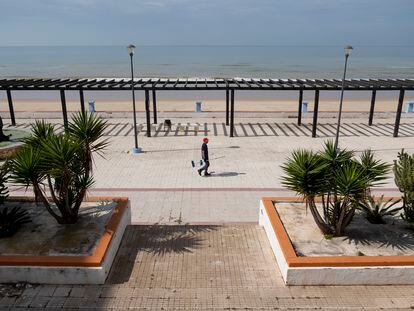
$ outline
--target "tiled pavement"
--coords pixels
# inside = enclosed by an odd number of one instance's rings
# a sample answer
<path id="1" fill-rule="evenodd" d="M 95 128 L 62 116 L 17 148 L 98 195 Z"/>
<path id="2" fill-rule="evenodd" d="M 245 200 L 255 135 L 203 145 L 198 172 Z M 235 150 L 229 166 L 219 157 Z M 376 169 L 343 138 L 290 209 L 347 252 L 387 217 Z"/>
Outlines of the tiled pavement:
<path id="1" fill-rule="evenodd" d="M 297 137 L 311 137 L 312 131 L 312 123 L 306 122 L 299 126 L 294 119 L 273 122 L 273 120 L 259 120 L 255 120 L 235 123 L 234 134 L 235 137 L 264 137 L 268 136 Z M 216 122 L 201 122 L 198 127 L 194 128 L 194 122 L 182 122 L 178 123 L 179 127 L 175 127 L 171 130 L 165 129 L 162 124 L 152 125 L 152 137 L 159 137 L 207 136 L 229 136 L 229 127 L 223 122 Z M 393 136 L 394 124 L 390 119 L 388 122 L 378 122 L 370 126 L 360 122 L 344 122 L 340 131 L 341 136 L 348 137 Z M 127 119 L 114 123 L 112 119 L 108 124 L 108 128 L 105 135 L 110 137 L 129 136 L 134 136 L 132 123 L 125 123 Z M 336 132 L 336 125 L 331 122 L 322 122 L 318 123 L 317 132 L 317 136 L 321 138 L 334 137 Z M 401 123 L 399 130 L 399 137 L 414 137 L 414 125 L 408 118 L 406 123 Z M 146 127 L 142 123 L 137 126 L 139 135 L 146 135 Z M 30 129 L 30 123 L 26 121 L 22 123 L 17 124 L 16 128 L 23 129 Z M 58 129 L 63 132 L 63 127 L 61 124 Z"/>
<path id="2" fill-rule="evenodd" d="M 206 226 L 132 226 L 128 227 L 106 284 L 102 286 L 35 286 L 24 289 L 18 297 L 4 297 L 0 299 L 0 310 L 57 310 L 61 309 L 80 310 L 209 310 L 311 310 L 319 309 L 342 310 L 376 309 L 401 310 L 414 308 L 414 286 L 310 286 L 288 287 L 284 286 L 264 231 L 257 225 L 232 225 L 222 226 L 208 225 Z"/>
<path id="3" fill-rule="evenodd" d="M 328 134 L 312 140 L 304 129 L 298 130 L 293 120 L 272 121 L 271 127 L 261 129 L 257 124 L 269 124 L 269 120 L 246 119 L 241 122 L 245 124 L 246 136 L 240 124 L 235 128 L 239 136 L 231 138 L 218 130 L 223 127 L 214 120 L 199 120 L 207 125 L 207 135 L 211 138 L 210 149 L 214 174 L 211 178 L 199 177 L 190 165 L 190 160 L 199 158 L 200 138 L 206 133 L 169 133 L 165 137 L 163 131 L 150 139 L 140 134 L 139 143 L 145 151 L 137 156 L 129 153 L 133 143 L 131 132 L 125 135 L 129 120 L 112 120 L 108 133 L 111 144 L 104 158 L 96 157 L 95 168 L 96 188 L 90 192 L 95 195 L 127 195 L 131 201 L 133 222 L 139 224 L 168 224 L 174 226 L 129 226 L 106 286 L 38 286 L 10 291 L 11 296 L 0 299 L 0 310 L 29 307 L 56 310 L 61 308 L 122 309 L 133 308 L 151 310 L 235 310 L 314 309 L 323 308 L 339 310 L 360 309 L 410 309 L 414 304 L 414 286 L 284 287 L 277 266 L 264 233 L 257 225 L 258 200 L 263 196 L 280 196 L 293 195 L 280 187 L 280 165 L 292 149 L 303 147 L 320 149 Z M 383 159 L 391 163 L 401 148 L 414 153 L 411 124 L 405 120 L 401 137 L 395 139 L 385 130 L 394 120 L 381 120 L 378 132 L 367 128 L 361 121 L 353 120 L 358 126 L 344 125 L 340 145 L 359 151 L 370 147 Z M 391 177 L 379 192 L 398 194 Z M 178 226 L 184 224 L 206 224 L 207 226 Z M 18 119 L 19 128 L 26 128 L 25 123 Z M 15 189 L 12 193 L 22 193 Z"/>

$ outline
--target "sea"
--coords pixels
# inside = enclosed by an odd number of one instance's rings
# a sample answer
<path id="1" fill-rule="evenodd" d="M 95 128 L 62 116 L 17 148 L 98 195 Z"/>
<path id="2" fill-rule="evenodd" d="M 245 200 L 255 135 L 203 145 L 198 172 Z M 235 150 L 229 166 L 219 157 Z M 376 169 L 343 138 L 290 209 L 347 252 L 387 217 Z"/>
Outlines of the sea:
<path id="1" fill-rule="evenodd" d="M 342 78 L 345 58 L 342 46 L 137 46 L 133 59 L 135 77 L 213 77 L 282 78 Z M 0 47 L 0 78 L 114 78 L 130 77 L 130 59 L 126 46 L 22 46 L 18 47 Z M 348 62 L 347 78 L 414 78 L 414 45 L 406 46 L 355 46 Z"/>

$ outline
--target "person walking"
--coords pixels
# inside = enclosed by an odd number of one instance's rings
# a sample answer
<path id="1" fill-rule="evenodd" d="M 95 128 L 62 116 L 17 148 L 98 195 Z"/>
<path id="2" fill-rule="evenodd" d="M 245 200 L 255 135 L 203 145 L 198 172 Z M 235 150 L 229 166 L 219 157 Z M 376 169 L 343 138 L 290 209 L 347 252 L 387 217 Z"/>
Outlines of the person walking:
<path id="1" fill-rule="evenodd" d="M 203 143 L 201 147 L 201 155 L 203 162 L 204 160 L 204 166 L 199 169 L 198 170 L 198 174 L 201 176 L 202 171 L 204 171 L 204 176 L 210 176 L 210 173 L 208 173 L 208 169 L 210 165 L 209 160 L 208 148 L 207 143 L 208 145 L 209 140 L 206 136 L 203 140 Z"/>

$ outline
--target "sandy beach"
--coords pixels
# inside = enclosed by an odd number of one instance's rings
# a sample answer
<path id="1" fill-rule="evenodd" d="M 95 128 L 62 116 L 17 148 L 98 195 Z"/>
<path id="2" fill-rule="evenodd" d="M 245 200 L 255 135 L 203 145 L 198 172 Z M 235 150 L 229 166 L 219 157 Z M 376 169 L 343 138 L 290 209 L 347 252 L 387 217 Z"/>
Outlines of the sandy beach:
<path id="1" fill-rule="evenodd" d="M 298 104 L 297 100 L 291 99 L 265 99 L 261 98 L 255 99 L 243 98 L 235 99 L 235 109 L 239 112 L 296 112 L 298 108 Z M 13 100 L 15 112 L 48 112 L 61 111 L 61 103 L 59 98 L 53 99 L 20 99 L 18 98 Z M 174 99 L 157 99 L 157 110 L 161 112 L 187 112 L 195 110 L 195 102 L 198 100 L 172 98 Z M 95 99 L 95 107 L 96 111 L 105 112 L 124 112 L 132 111 L 132 105 L 131 100 L 123 99 L 104 99 Z M 356 98 L 344 99 L 343 108 L 345 112 L 368 112 L 370 108 L 370 96 L 362 98 Z M 375 108 L 375 112 L 396 112 L 399 97 L 389 97 L 377 98 Z M 206 112 L 216 112 L 225 111 L 225 98 L 221 99 L 213 98 L 202 100 L 202 110 Z M 319 103 L 319 112 L 333 112 L 338 111 L 339 103 L 339 99 L 329 98 L 325 98 L 321 95 Z M 67 99 L 67 109 L 71 112 L 78 111 L 80 108 L 79 100 L 71 99 Z M 144 102 L 142 98 L 136 98 L 137 112 L 141 112 L 145 110 Z M 6 98 L 0 98 L 0 111 L 4 112 L 8 111 L 8 106 Z M 405 96 L 403 111 L 407 103 L 414 100 L 414 96 Z M 308 111 L 312 111 L 314 105 L 313 100 L 307 100 L 306 97 L 304 101 L 308 102 Z M 89 106 L 85 97 L 85 106 Z"/>

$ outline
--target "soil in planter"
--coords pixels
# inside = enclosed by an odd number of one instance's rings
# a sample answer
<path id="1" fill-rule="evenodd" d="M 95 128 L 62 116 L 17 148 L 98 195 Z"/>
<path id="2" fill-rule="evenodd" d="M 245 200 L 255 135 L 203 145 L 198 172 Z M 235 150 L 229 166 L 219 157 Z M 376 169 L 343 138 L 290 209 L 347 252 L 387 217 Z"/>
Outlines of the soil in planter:
<path id="1" fill-rule="evenodd" d="M 107 223 L 116 205 L 112 200 L 107 202 L 83 202 L 80 211 L 80 218 L 77 224 L 71 225 L 59 225 L 55 220 L 46 210 L 43 205 L 37 205 L 32 202 L 6 202 L 7 206 L 21 206 L 29 212 L 32 222 L 22 226 L 20 230 L 12 237 L 0 239 L 0 255 L 29 255 L 33 256 L 48 255 L 60 255 L 87 256 L 92 254 L 104 231 Z"/>
<path id="2" fill-rule="evenodd" d="M 346 229 L 345 236 L 330 239 L 326 239 L 317 227 L 309 210 L 306 211 L 304 203 L 284 202 L 276 202 L 277 210 L 287 232 L 298 256 L 305 256 L 309 257 L 316 256 L 380 256 L 403 255 L 414 255 L 414 229 L 407 224 L 400 216 L 386 218 L 387 224 L 370 224 L 360 212 L 356 214 L 353 221 Z"/>

